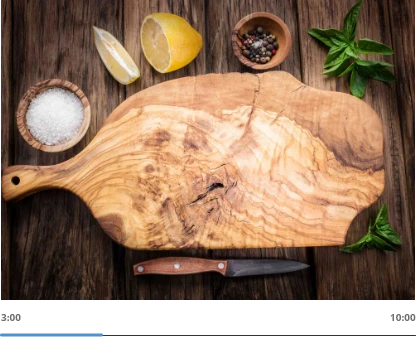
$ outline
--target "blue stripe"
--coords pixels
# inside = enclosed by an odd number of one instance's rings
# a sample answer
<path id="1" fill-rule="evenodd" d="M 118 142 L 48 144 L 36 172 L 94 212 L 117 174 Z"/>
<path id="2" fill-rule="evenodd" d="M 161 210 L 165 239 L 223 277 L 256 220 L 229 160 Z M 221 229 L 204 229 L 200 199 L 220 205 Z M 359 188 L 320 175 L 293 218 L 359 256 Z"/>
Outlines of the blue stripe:
<path id="1" fill-rule="evenodd" d="M 104 332 L 78 332 L 74 331 L 62 332 L 39 331 L 33 332 L 27 331 L 29 332 L 1 332 L 0 330 L 0 337 L 56 337 L 100 337 L 104 336 Z"/>

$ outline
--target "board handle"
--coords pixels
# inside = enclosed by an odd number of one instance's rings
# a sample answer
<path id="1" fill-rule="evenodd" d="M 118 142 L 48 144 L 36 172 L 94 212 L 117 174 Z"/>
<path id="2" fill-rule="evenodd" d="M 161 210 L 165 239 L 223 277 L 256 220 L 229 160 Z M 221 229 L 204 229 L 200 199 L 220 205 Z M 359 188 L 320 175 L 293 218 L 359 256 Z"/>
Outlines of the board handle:
<path id="1" fill-rule="evenodd" d="M 63 187 L 62 181 L 57 178 L 57 171 L 56 166 L 36 166 L 18 165 L 5 168 L 2 172 L 1 180 L 2 194 L 3 197 L 6 202 L 14 200 L 18 200 L 36 192 L 47 189 Z"/>
<path id="2" fill-rule="evenodd" d="M 218 272 L 225 276 L 227 268 L 227 261 L 223 260 L 216 260 L 196 258 L 180 257 L 167 257 L 147 261 L 134 265 L 134 275 L 156 274 L 171 275 L 181 275 L 208 272 Z"/>

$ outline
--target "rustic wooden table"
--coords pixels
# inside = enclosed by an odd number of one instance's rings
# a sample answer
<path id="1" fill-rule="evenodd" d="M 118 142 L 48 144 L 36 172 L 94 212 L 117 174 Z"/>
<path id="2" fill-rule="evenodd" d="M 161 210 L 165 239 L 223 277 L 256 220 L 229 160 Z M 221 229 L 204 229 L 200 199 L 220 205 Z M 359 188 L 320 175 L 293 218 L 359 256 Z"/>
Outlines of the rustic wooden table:
<path id="1" fill-rule="evenodd" d="M 1 243 L 2 299 L 415 299 L 414 264 L 414 169 L 414 1 L 364 0 L 359 20 L 358 37 L 368 37 L 393 47 L 395 55 L 384 59 L 393 63 L 397 81 L 388 85 L 371 80 L 364 100 L 378 112 L 384 125 L 386 182 L 385 191 L 380 200 L 354 220 L 347 235 L 347 242 L 353 242 L 365 234 L 368 217 L 374 217 L 381 203 L 386 203 L 390 212 L 389 218 L 403 240 L 403 246 L 398 253 L 385 253 L 373 250 L 354 255 L 342 254 L 337 247 L 240 250 L 161 252 L 131 251 L 115 244 L 101 229 L 84 204 L 66 191 L 45 191 L 13 204 L 2 203 Z M 233 0 L 107 0 L 58 1 L 54 0 L 2 0 L 2 70 L 1 74 L 2 96 L 2 167 L 17 164 L 49 165 L 59 163 L 77 154 L 91 141 L 111 111 L 133 93 L 160 82 L 185 76 L 209 73 L 246 72 L 250 70 L 239 63 L 232 52 L 230 37 L 232 28 L 239 19 L 252 12 L 263 11 L 274 13 L 285 21 L 291 31 L 293 43 L 290 55 L 278 69 L 286 71 L 305 83 L 320 89 L 348 92 L 347 79 L 326 78 L 321 73 L 327 49 L 307 34 L 309 27 L 340 28 L 345 14 L 356 1 L 316 0 L 311 1 Z M 14 115 L 20 98 L 31 85 L 48 78 L 62 78 L 78 84 L 89 98 L 93 115 L 90 128 L 82 141 L 74 149 L 57 154 L 39 152 L 28 146 L 18 132 Z M 174 255 L 219 258 L 286 258 L 308 263 L 312 267 L 300 272 L 278 276 L 259 276 L 233 279 L 211 274 L 172 277 L 164 276 L 133 277 L 132 267 L 134 263 L 151 258 Z M 186 18 L 204 37 L 204 48 L 193 63 L 178 71 L 164 75 L 153 70 L 140 51 L 139 30 L 144 17 L 153 12 L 171 12 Z M 93 44 L 92 25 L 96 25 L 113 33 L 125 46 L 141 70 L 142 78 L 128 87 L 117 83 L 106 70 Z"/>

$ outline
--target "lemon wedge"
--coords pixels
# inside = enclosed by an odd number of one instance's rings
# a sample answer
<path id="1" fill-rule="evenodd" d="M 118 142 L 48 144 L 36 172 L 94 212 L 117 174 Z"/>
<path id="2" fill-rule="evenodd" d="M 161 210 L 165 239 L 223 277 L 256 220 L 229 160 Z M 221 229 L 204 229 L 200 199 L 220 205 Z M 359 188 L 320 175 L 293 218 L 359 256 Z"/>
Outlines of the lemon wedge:
<path id="1" fill-rule="evenodd" d="M 168 13 L 153 13 L 145 18 L 142 25 L 140 34 L 141 38 L 141 46 L 145 56 L 154 69 L 161 73 L 167 73 L 182 68 L 191 62 L 198 54 L 202 47 L 202 37 L 186 20 L 179 16 Z"/>
<path id="2" fill-rule="evenodd" d="M 127 85 L 137 80 L 140 76 L 140 72 L 137 66 L 129 54 L 116 38 L 109 32 L 94 26 L 93 27 L 95 45 L 104 64 L 113 77 L 121 84 Z"/>

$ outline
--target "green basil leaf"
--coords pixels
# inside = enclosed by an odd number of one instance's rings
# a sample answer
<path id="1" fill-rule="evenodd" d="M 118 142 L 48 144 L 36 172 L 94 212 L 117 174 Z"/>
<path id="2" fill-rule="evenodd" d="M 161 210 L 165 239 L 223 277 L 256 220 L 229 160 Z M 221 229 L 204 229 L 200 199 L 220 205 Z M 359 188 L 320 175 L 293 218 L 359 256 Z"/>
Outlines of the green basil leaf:
<path id="1" fill-rule="evenodd" d="M 368 233 L 361 239 L 356 243 L 349 246 L 341 247 L 340 250 L 345 252 L 352 253 L 359 252 L 366 248 L 376 248 L 381 250 L 392 251 L 396 251 L 396 249 L 392 244 L 399 245 L 402 243 L 398 235 L 392 227 L 388 221 L 388 214 L 386 205 L 383 205 L 380 209 L 375 220 L 374 224 L 371 223 L 371 219 L 369 219 Z M 359 75 L 354 67 L 353 74 L 355 73 Z"/>
<path id="2" fill-rule="evenodd" d="M 311 36 L 317 39 L 322 42 L 329 47 L 332 47 L 338 43 L 341 43 L 342 41 L 346 41 L 344 34 L 340 31 L 335 29 L 328 29 L 324 30 L 316 28 L 312 29 L 311 28 L 308 32 Z M 337 41 L 337 43 L 334 42 Z"/>
<path id="3" fill-rule="evenodd" d="M 354 49 L 350 46 L 348 46 L 345 50 L 346 55 L 347 55 L 354 58 L 355 59 L 359 58 L 358 57 L 358 56 Z"/>
<path id="4" fill-rule="evenodd" d="M 354 62 L 350 64 L 343 72 L 336 76 L 340 77 L 343 76 L 347 74 L 353 70 L 355 66 L 355 62 Z"/>
<path id="5" fill-rule="evenodd" d="M 381 227 L 383 227 L 382 229 L 377 227 L 376 226 L 375 233 L 394 244 L 399 245 L 403 244 L 397 233 L 390 224 L 386 224 Z"/>
<path id="6" fill-rule="evenodd" d="M 359 59 L 356 60 L 357 64 L 364 66 L 370 66 L 378 64 L 384 66 L 389 67 L 393 67 L 393 64 L 385 62 L 379 61 L 368 60 L 364 60 L 359 58 Z"/>
<path id="7" fill-rule="evenodd" d="M 377 227 L 378 229 L 384 231 L 382 230 L 387 230 L 390 225 L 388 222 L 383 222 L 385 223 L 379 223 L 376 225 L 375 223 L 372 228 L 373 229 L 375 229 Z"/>
<path id="8" fill-rule="evenodd" d="M 365 93 L 367 81 L 367 77 L 363 76 L 359 73 L 358 72 L 356 67 L 355 66 L 350 77 L 350 90 L 353 95 L 359 98 L 363 97 Z"/>
<path id="9" fill-rule="evenodd" d="M 374 228 L 375 226 L 375 224 L 372 224 L 371 219 L 372 218 L 369 218 L 368 229 L 368 233 L 369 235 Z"/>
<path id="10" fill-rule="evenodd" d="M 373 229 L 377 235 L 378 234 L 381 237 L 389 241 L 394 244 L 399 245 L 401 245 L 402 242 L 397 233 L 388 221 L 388 212 L 387 208 L 385 204 L 383 204 L 378 213 L 374 224 Z"/>
<path id="11" fill-rule="evenodd" d="M 342 47 L 342 48 L 346 48 L 348 46 L 348 42 L 343 40 L 340 40 L 336 38 L 331 38 L 331 40 L 335 46 Z"/>
<path id="12" fill-rule="evenodd" d="M 370 236 L 366 235 L 354 244 L 352 245 L 341 247 L 339 249 L 344 252 L 349 253 L 354 253 L 361 252 L 367 245 L 368 247 L 368 241 L 369 237 Z"/>
<path id="13" fill-rule="evenodd" d="M 374 224 L 374 226 L 372 230 L 375 231 L 379 231 L 377 232 L 381 233 L 389 231 L 390 224 L 389 223 L 385 223 L 383 224 L 377 225 L 377 228 Z"/>
<path id="14" fill-rule="evenodd" d="M 345 55 L 345 48 L 337 46 L 332 46 L 328 54 L 324 64 L 324 68 L 329 68 L 341 63 L 347 58 L 349 57 Z"/>
<path id="15" fill-rule="evenodd" d="M 358 53 L 365 54 L 374 54 L 391 55 L 393 54 L 393 50 L 389 47 L 381 43 L 372 40 L 367 38 L 362 39 L 358 40 Z"/>
<path id="16" fill-rule="evenodd" d="M 375 246 L 373 242 L 371 237 L 370 237 L 367 243 L 366 247 L 371 249 L 374 248 L 375 248 Z"/>
<path id="17" fill-rule="evenodd" d="M 396 249 L 391 245 L 387 242 L 381 238 L 375 235 L 370 234 L 371 236 L 371 242 L 372 242 L 374 247 L 378 249 L 390 251 L 396 251 Z"/>
<path id="18" fill-rule="evenodd" d="M 357 67 L 356 68 L 360 75 L 371 78 L 381 81 L 386 82 L 391 82 L 395 81 L 395 77 L 384 65 L 378 64 L 371 65 L 367 66 L 363 66 L 357 63 Z"/>
<path id="19" fill-rule="evenodd" d="M 388 212 L 387 208 L 385 204 L 384 203 L 378 212 L 378 213 L 375 220 L 374 224 L 375 226 L 387 223 L 388 221 Z"/>
<path id="20" fill-rule="evenodd" d="M 349 58 L 346 59 L 340 63 L 328 69 L 321 74 L 323 74 L 329 76 L 338 76 L 346 69 L 347 69 L 350 63 Z"/>
<path id="21" fill-rule="evenodd" d="M 346 16 L 344 20 L 344 22 L 343 31 L 346 37 L 349 41 L 353 41 L 355 39 L 357 30 L 357 22 L 360 9 L 362 4 L 362 0 L 360 0 L 356 5 L 352 7 Z"/>

